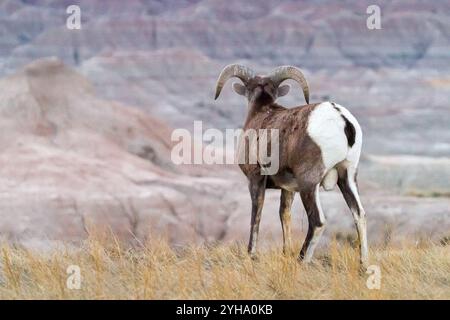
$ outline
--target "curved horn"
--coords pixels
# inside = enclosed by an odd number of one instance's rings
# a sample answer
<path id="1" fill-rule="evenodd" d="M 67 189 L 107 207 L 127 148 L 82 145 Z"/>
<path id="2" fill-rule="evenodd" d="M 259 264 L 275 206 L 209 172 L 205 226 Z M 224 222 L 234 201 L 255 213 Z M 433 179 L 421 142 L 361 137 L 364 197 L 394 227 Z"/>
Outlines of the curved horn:
<path id="1" fill-rule="evenodd" d="M 299 83 L 302 88 L 306 102 L 309 104 L 309 90 L 307 82 L 302 72 L 297 68 L 293 66 L 281 66 L 276 68 L 268 75 L 272 80 L 275 84 L 277 86 L 283 82 L 284 80 L 291 79 Z"/>
<path id="2" fill-rule="evenodd" d="M 215 99 L 217 99 L 221 91 L 227 80 L 232 77 L 236 77 L 242 80 L 246 84 L 250 78 L 254 77 L 254 72 L 249 68 L 242 65 L 236 64 L 230 64 L 225 67 L 220 74 L 216 84 L 216 88 Z"/>

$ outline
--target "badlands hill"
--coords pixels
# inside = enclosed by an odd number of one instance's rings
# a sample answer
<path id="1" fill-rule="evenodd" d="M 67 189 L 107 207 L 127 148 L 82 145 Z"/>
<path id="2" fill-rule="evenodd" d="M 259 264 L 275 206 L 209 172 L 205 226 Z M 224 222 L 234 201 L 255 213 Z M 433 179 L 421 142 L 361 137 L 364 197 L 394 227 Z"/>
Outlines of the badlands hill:
<path id="1" fill-rule="evenodd" d="M 175 168 L 170 160 L 170 130 L 166 125 L 136 109 L 118 103 L 97 98 L 91 85 L 86 79 L 55 58 L 36 60 L 15 74 L 0 80 L 0 123 L 1 131 L 0 146 L 2 150 L 0 157 L 1 213 L 0 234 L 5 237 L 23 242 L 32 241 L 51 241 L 55 239 L 75 240 L 83 238 L 91 225 L 110 227 L 126 239 L 145 237 L 152 233 L 151 228 L 163 232 L 166 227 L 179 237 L 196 238 L 201 236 L 195 219 L 213 205 L 218 209 L 215 213 L 220 221 L 221 217 L 220 206 L 215 205 L 217 193 L 212 192 L 225 182 L 219 179 L 194 177 L 200 172 L 193 168 Z M 214 222 L 203 237 L 215 235 Z M 173 209 L 183 207 L 186 211 L 179 214 Z"/>
<path id="2" fill-rule="evenodd" d="M 106 49 L 126 49 L 151 51 L 176 47 L 196 48 L 207 56 L 217 60 L 244 59 L 270 65 L 287 63 L 296 64 L 309 69 L 334 68 L 358 66 L 367 67 L 407 67 L 450 68 L 445 62 L 448 57 L 450 4 L 444 0 L 428 2 L 417 0 L 380 1 L 383 28 L 375 32 L 366 27 L 366 8 L 374 2 L 368 1 L 303 1 L 292 0 L 246 1 L 233 0 L 224 2 L 219 0 L 147 1 L 133 0 L 129 1 L 109 0 L 107 6 L 102 0 L 82 0 L 76 2 L 82 10 L 83 32 L 69 32 L 65 27 L 67 2 L 55 0 L 31 0 L 27 1 L 5 0 L 0 5 L 1 29 L 6 36 L 1 53 L 7 60 L 7 65 L 23 64 L 23 60 L 52 54 L 57 46 L 64 61 L 76 64 L 94 56 Z"/>
<path id="3" fill-rule="evenodd" d="M 245 180 L 234 168 L 205 166 L 191 167 L 177 167 L 170 162 L 171 129 L 159 120 L 133 107 L 109 100 L 98 98 L 93 87 L 87 79 L 55 58 L 47 58 L 33 62 L 14 74 L 0 80 L 0 146 L 2 150 L 0 154 L 0 235 L 8 240 L 34 246 L 54 244 L 61 240 L 76 241 L 86 238 L 89 233 L 98 228 L 110 229 L 127 242 L 144 241 L 150 237 L 165 236 L 171 244 L 224 240 L 247 240 L 250 204 Z M 372 241 L 385 241 L 387 235 L 395 240 L 414 234 L 440 239 L 449 229 L 448 202 L 447 198 L 424 198 L 402 197 L 379 191 L 376 179 L 362 178 L 363 199 L 370 214 L 369 225 Z M 353 232 L 352 219 L 339 193 L 335 191 L 322 195 L 330 227 L 326 234 Z M 278 204 L 279 192 L 272 191 L 267 194 L 261 229 L 264 239 L 279 238 Z M 302 207 L 296 198 L 294 205 L 294 229 L 298 240 L 307 225 Z M 368 159 L 363 165 L 369 168 L 378 162 Z M 366 176 L 373 170 L 366 170 Z"/>
<path id="4" fill-rule="evenodd" d="M 408 0 L 381 1 L 382 30 L 368 30 L 366 9 L 373 1 L 317 1 L 277 0 L 261 1 L 181 0 L 157 1 L 85 0 L 77 1 L 82 11 L 82 30 L 66 29 L 66 1 L 52 0 L 0 0 L 0 192 L 0 235 L 27 244 L 47 244 L 59 240 L 79 240 L 85 237 L 91 225 L 110 227 L 127 241 L 141 241 L 152 235 L 166 235 L 171 243 L 223 240 L 247 240 L 250 204 L 244 179 L 236 169 L 204 166 L 186 167 L 174 166 L 170 160 L 170 134 L 174 128 L 193 129 L 193 120 L 202 120 L 204 128 L 239 128 L 247 111 L 243 99 L 231 92 L 229 82 L 218 101 L 213 100 L 214 83 L 222 67 L 232 61 L 247 64 L 259 72 L 265 72 L 280 64 L 293 64 L 302 68 L 310 84 L 313 102 L 332 100 L 345 106 L 355 114 L 363 127 L 364 139 L 363 159 L 359 176 L 372 240 L 430 237 L 438 239 L 449 234 L 450 152 L 450 63 L 450 3 L 445 0 L 432 1 Z M 352 220 L 339 193 L 335 191 L 321 195 L 329 224 L 326 234 L 353 232 Z M 265 238 L 279 238 L 278 192 L 268 192 L 261 229 Z M 294 221 L 297 237 L 306 227 L 304 212 L 296 198 L 294 205 Z M 305 103 L 299 89 L 292 82 L 293 90 L 279 102 L 290 107 Z"/>
<path id="5" fill-rule="evenodd" d="M 200 0 L 166 1 L 113 1 L 87 0 L 76 1 L 82 12 L 82 30 L 66 29 L 66 1 L 38 0 L 29 1 L 5 0 L 0 3 L 0 74 L 11 74 L 26 64 L 43 57 L 58 56 L 65 64 L 75 67 L 92 81 L 100 96 L 137 106 L 176 127 L 191 127 L 193 120 L 203 120 L 206 126 L 225 128 L 241 126 L 245 110 L 242 99 L 225 88 L 223 97 L 215 104 L 212 99 L 215 80 L 224 64 L 239 61 L 263 73 L 280 64 L 292 64 L 303 68 L 310 84 L 313 102 L 331 99 L 347 107 L 358 116 L 365 130 L 365 150 L 370 153 L 387 155 L 394 154 L 439 157 L 450 157 L 450 131 L 447 120 L 450 116 L 450 63 L 450 3 L 445 0 L 432 1 L 408 0 L 378 1 L 381 11 L 382 30 L 368 30 L 366 8 L 374 1 L 299 1 L 295 0 L 243 1 Z M 302 104 L 304 100 L 298 90 L 292 90 L 291 94 L 279 101 L 290 106 Z"/>

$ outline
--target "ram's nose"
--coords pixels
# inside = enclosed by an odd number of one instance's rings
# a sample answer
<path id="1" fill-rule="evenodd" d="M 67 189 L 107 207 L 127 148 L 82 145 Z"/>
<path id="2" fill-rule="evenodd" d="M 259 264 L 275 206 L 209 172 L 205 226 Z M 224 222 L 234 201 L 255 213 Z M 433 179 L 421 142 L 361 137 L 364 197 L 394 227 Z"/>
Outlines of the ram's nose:
<path id="1" fill-rule="evenodd" d="M 261 85 L 259 85 L 256 87 L 254 92 L 257 94 L 259 94 L 264 91 L 264 87 Z"/>
<path id="2" fill-rule="evenodd" d="M 266 84 L 258 84 L 255 90 L 258 89 L 258 92 L 268 91 L 266 90 L 268 89 Z"/>

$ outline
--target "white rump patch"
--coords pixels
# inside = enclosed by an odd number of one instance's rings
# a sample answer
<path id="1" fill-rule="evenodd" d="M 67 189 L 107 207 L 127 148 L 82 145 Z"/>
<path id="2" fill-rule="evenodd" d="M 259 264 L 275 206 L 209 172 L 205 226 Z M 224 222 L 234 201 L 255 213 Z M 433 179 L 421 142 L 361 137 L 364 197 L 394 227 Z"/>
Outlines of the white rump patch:
<path id="1" fill-rule="evenodd" d="M 345 122 L 342 118 L 340 113 L 328 102 L 324 102 L 314 108 L 310 115 L 307 128 L 308 134 L 319 147 L 321 149 L 322 157 L 326 170 L 333 168 L 338 163 L 346 159 L 348 151 L 348 145 L 347 138 L 344 131 L 345 126 Z"/>
<path id="2" fill-rule="evenodd" d="M 354 145 L 350 148 L 346 158 L 347 162 L 348 161 L 356 168 L 358 164 L 360 156 L 362 144 L 362 131 L 360 126 L 358 122 L 354 116 L 345 108 L 337 104 L 335 104 L 336 108 L 337 106 L 341 112 L 354 127 L 355 129 L 355 141 Z"/>

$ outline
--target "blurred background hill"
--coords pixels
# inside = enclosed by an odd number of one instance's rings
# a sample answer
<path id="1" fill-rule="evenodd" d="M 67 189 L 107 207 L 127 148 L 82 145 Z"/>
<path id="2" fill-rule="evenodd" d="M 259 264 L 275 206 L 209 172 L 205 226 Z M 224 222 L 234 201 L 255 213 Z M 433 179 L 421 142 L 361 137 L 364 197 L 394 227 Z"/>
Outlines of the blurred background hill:
<path id="1" fill-rule="evenodd" d="M 140 241 L 150 234 L 164 234 L 173 244 L 200 241 L 247 239 L 250 203 L 245 180 L 236 167 L 212 166 L 176 166 L 170 162 L 171 132 L 174 128 L 193 129 L 193 120 L 202 120 L 205 128 L 240 128 L 246 113 L 245 101 L 231 91 L 228 83 L 219 101 L 212 100 L 215 80 L 224 65 L 234 62 L 243 63 L 262 73 L 282 64 L 296 65 L 304 71 L 312 92 L 311 102 L 331 100 L 347 107 L 360 120 L 364 135 L 363 157 L 359 176 L 363 199 L 369 216 L 369 234 L 373 241 L 416 239 L 425 236 L 439 239 L 450 234 L 450 4 L 446 1 L 230 1 L 209 0 L 119 1 L 0 0 L 0 200 L 0 234 L 8 239 L 32 245 L 85 238 L 91 224 L 108 226 L 129 241 Z M 335 232 L 353 232 L 351 217 L 338 191 L 321 194 L 329 223 L 328 236 Z M 261 229 L 266 238 L 279 237 L 281 229 L 278 220 L 278 192 L 268 192 Z M 66 7 L 75 3 L 81 7 L 82 30 L 66 29 Z M 377 3 L 381 9 L 381 30 L 368 30 L 366 8 Z M 278 101 L 288 107 L 305 104 L 300 91 L 292 82 L 293 91 Z M 296 198 L 294 212 L 296 233 L 307 230 L 303 209 Z"/>

